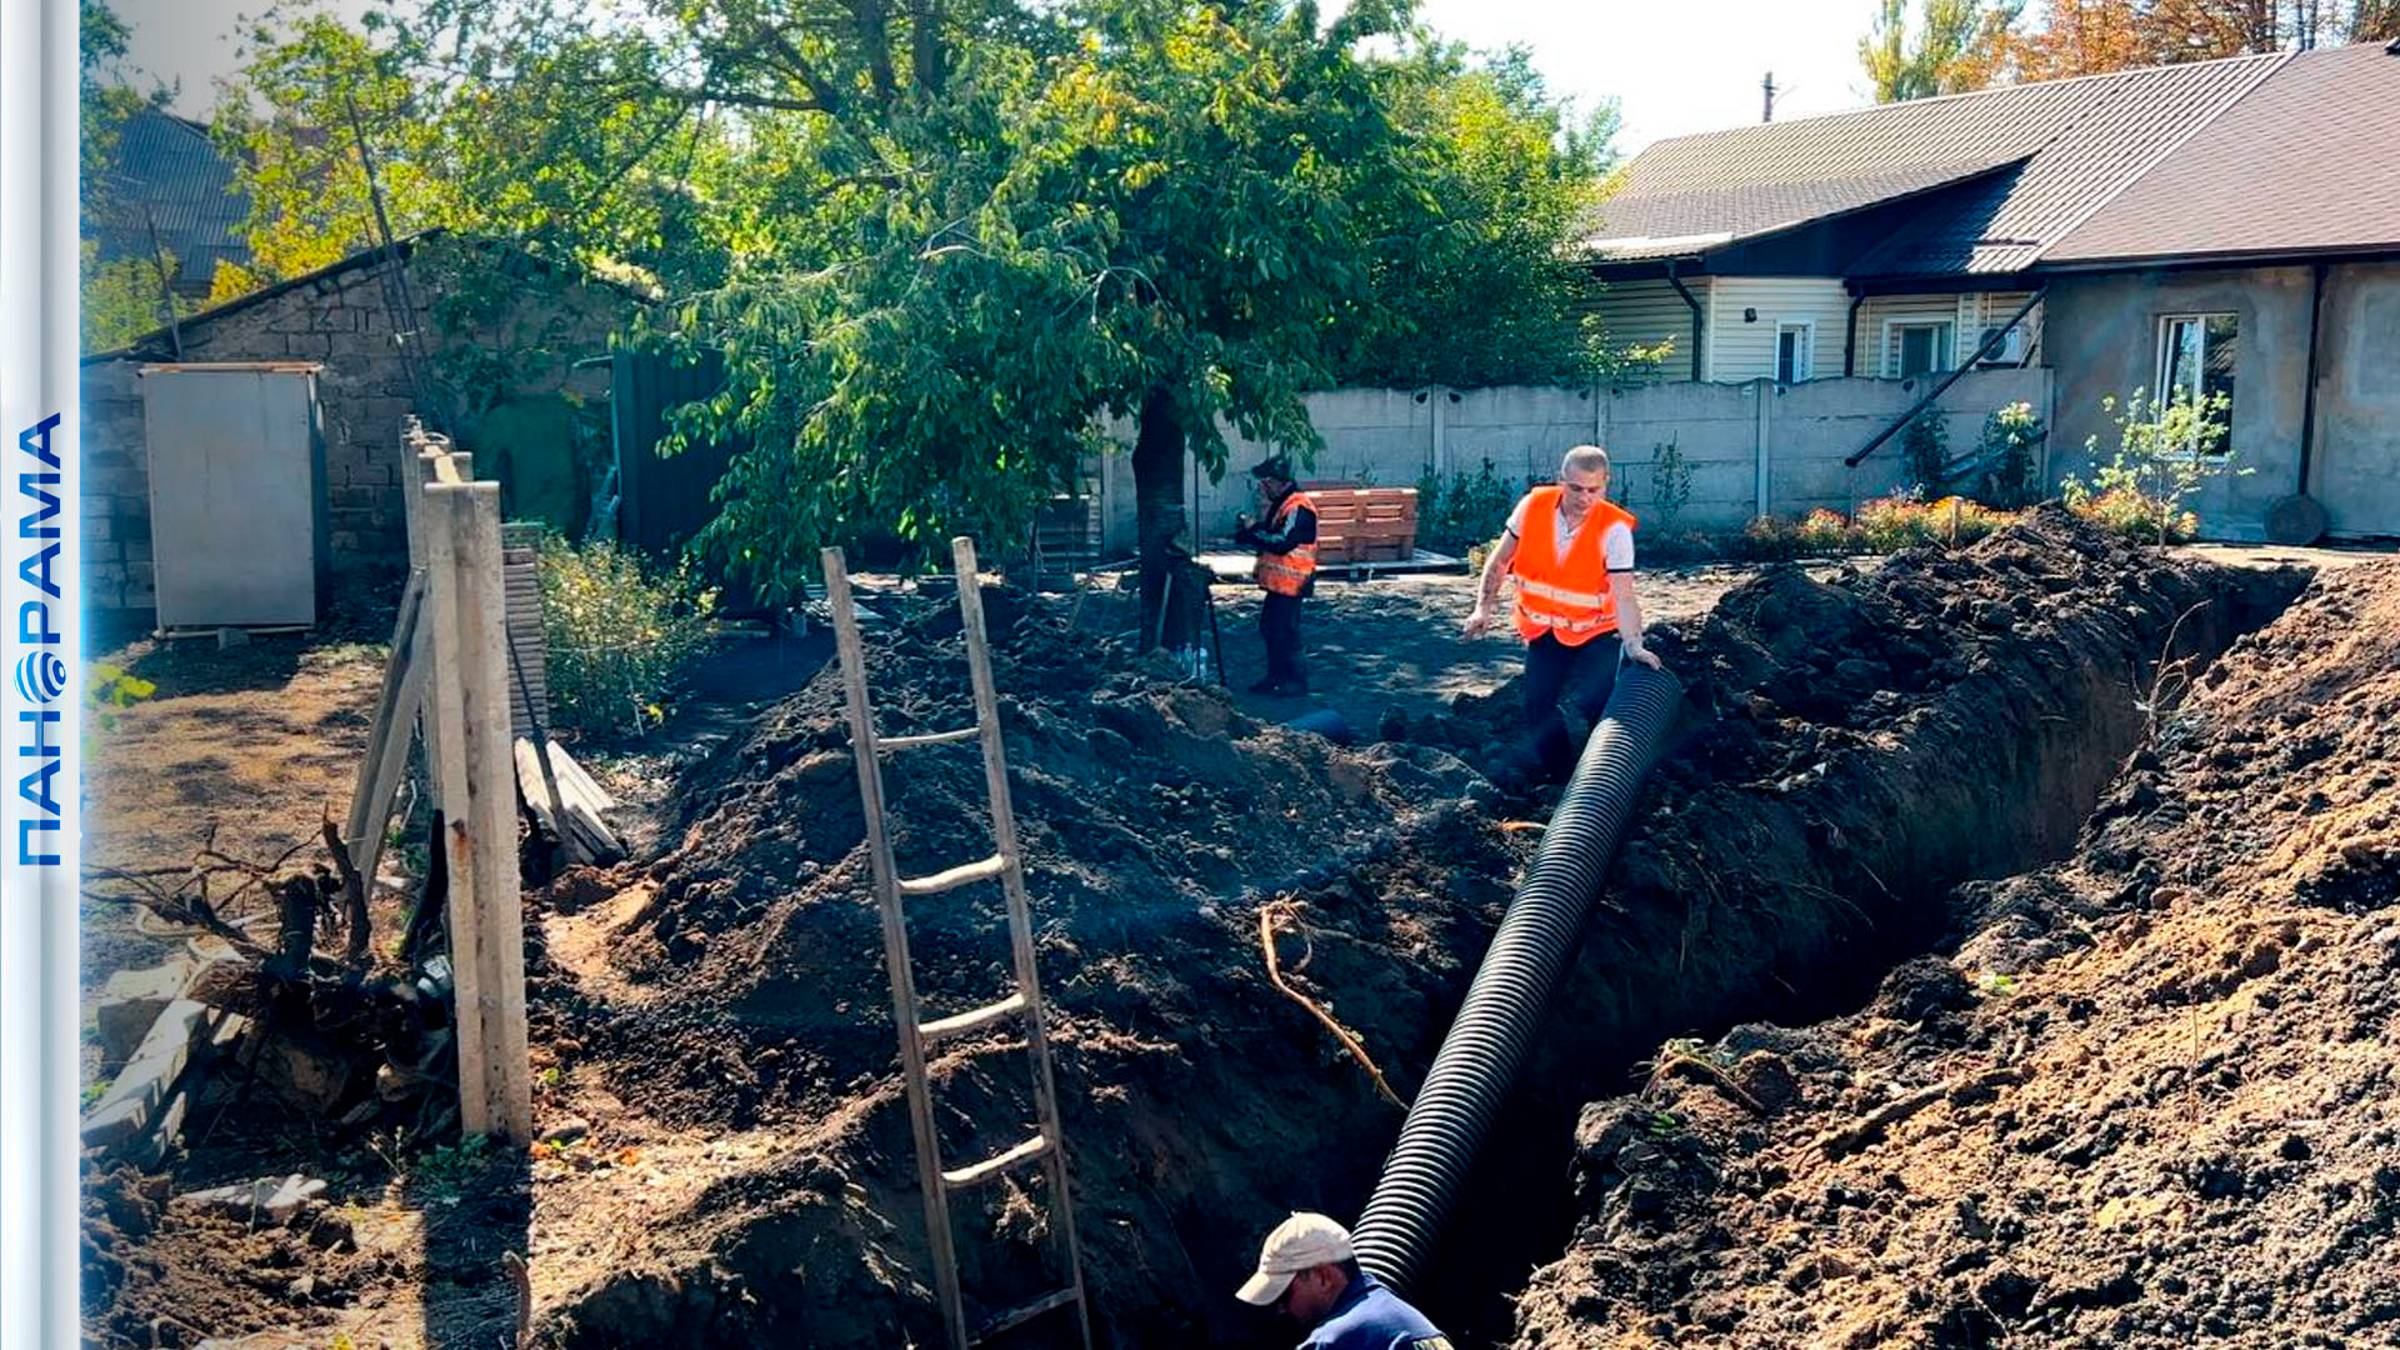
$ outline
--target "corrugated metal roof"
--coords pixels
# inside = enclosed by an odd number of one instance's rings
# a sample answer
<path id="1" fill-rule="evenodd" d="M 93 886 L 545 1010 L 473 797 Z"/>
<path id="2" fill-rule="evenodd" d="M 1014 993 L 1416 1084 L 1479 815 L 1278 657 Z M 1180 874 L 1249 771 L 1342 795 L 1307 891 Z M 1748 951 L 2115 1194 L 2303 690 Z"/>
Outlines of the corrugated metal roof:
<path id="1" fill-rule="evenodd" d="M 1952 189 L 1854 269 L 1861 275 L 2003 273 L 2019 269 L 2183 136 L 2232 101 L 2283 57 L 2267 55 L 2014 86 L 1664 141 L 1637 156 L 1618 191 L 1604 205 L 1591 248 L 1606 261 L 1643 256 L 1639 246 L 1655 237 L 1717 233 L 1744 239 L 1949 185 Z"/>
<path id="2" fill-rule="evenodd" d="M 109 173 L 116 210 L 96 232 L 102 258 L 151 257 L 150 221 L 155 220 L 159 243 L 180 263 L 178 288 L 205 294 L 219 261 L 245 261 L 249 255 L 243 227 L 249 211 L 246 199 L 234 192 L 235 166 L 218 153 L 203 126 L 154 109 L 144 109 L 129 117 L 121 130 Z"/>
<path id="3" fill-rule="evenodd" d="M 2042 262 L 2400 246 L 2400 160 L 2395 160 L 2395 136 L 2400 134 L 2400 58 L 2376 43 L 2298 53 L 2134 184 L 2043 253 Z"/>
<path id="4" fill-rule="evenodd" d="M 2074 116 L 2012 177 L 1970 190 L 1919 218 L 1853 265 L 1852 275 L 1865 277 L 2011 273 L 2019 272 L 2287 58 L 2272 54 L 2125 72 L 2088 81 L 2092 88 Z"/>

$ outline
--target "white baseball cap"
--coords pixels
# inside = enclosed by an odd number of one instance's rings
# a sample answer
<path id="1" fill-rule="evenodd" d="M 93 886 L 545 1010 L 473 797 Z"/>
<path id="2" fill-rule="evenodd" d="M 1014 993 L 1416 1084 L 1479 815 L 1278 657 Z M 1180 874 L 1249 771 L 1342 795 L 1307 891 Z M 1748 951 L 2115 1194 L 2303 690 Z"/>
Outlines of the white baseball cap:
<path id="1" fill-rule="evenodd" d="M 1297 1273 L 1323 1265 L 1349 1261 L 1355 1257 L 1351 1234 L 1341 1224 L 1323 1214 L 1296 1211 L 1266 1237 L 1255 1273 L 1236 1294 L 1245 1303 L 1262 1307 L 1274 1306 L 1291 1284 Z"/>

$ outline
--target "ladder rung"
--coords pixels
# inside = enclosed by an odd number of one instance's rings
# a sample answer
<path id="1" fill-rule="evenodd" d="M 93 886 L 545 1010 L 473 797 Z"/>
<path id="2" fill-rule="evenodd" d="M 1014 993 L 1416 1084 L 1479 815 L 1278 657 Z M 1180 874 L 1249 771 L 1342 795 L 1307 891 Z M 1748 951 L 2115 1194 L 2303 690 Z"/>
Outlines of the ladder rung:
<path id="1" fill-rule="evenodd" d="M 913 879 L 903 878 L 898 881 L 898 890 L 904 896 L 921 896 L 941 893 L 978 881 L 999 877 L 1006 866 L 1005 854 L 996 853 L 987 858 L 953 867 L 931 875 Z"/>
<path id="2" fill-rule="evenodd" d="M 980 724 L 948 731 L 877 738 L 877 748 L 884 750 L 895 750 L 959 742 L 975 738 L 981 734 Z"/>
<path id="3" fill-rule="evenodd" d="M 1070 1286 L 1000 1315 L 985 1324 L 972 1339 L 976 1342 L 991 1340 L 1015 1328 L 1053 1311 L 1074 1304 L 1082 1296 L 1079 1289 Z"/>
<path id="4" fill-rule="evenodd" d="M 1041 1157 L 1049 1151 L 1049 1142 L 1046 1136 L 1037 1134 L 1005 1152 L 983 1162 L 941 1174 L 943 1182 L 951 1188 L 963 1188 L 985 1181 L 1018 1164 Z"/>
<path id="5" fill-rule="evenodd" d="M 966 1012 L 919 1024 L 918 1032 L 923 1039 L 930 1041 L 971 1031 L 1025 1010 L 1027 1006 L 1024 994 L 1019 992 L 997 1002 Z"/>

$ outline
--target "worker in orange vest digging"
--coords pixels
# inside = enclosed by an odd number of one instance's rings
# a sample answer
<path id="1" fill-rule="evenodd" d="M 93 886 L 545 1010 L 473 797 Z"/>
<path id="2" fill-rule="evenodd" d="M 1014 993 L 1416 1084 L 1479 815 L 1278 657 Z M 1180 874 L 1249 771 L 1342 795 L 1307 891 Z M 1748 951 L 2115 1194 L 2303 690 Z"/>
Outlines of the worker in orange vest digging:
<path id="1" fill-rule="evenodd" d="M 1581 444 L 1565 453 L 1557 484 L 1532 489 L 1518 502 L 1483 568 L 1477 602 L 1463 625 L 1470 639 L 1487 633 L 1503 577 L 1516 575 L 1515 624 L 1527 647 L 1523 680 L 1528 738 L 1519 763 L 1499 766 L 1503 787 L 1519 787 L 1535 777 L 1556 781 L 1572 771 L 1578 744 L 1567 728 L 1561 707 L 1573 708 L 1586 733 L 1597 724 L 1624 659 L 1657 668 L 1660 660 L 1643 645 L 1643 622 L 1635 586 L 1634 515 L 1607 500 L 1610 461 L 1602 447 Z"/>
<path id="2" fill-rule="evenodd" d="M 1263 525 L 1247 515 L 1238 516 L 1235 541 L 1258 552 L 1254 578 L 1264 590 L 1259 625 L 1266 652 L 1266 677 L 1249 687 L 1250 693 L 1274 695 L 1306 694 L 1309 682 L 1301 658 L 1300 615 L 1302 599 L 1312 591 L 1317 554 L 1318 516 L 1314 504 L 1293 479 L 1289 460 L 1276 455 L 1251 468 L 1265 515 Z"/>

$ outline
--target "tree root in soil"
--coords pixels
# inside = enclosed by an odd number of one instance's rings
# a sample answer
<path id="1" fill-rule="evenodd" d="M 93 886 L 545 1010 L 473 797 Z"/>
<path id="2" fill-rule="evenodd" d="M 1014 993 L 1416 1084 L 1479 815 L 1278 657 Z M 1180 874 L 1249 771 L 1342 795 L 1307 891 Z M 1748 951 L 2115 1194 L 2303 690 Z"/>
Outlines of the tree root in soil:
<path id="1" fill-rule="evenodd" d="M 1301 1006 L 1330 1031 L 1343 1047 L 1367 1072 L 1380 1095 L 1405 1112 L 1409 1104 L 1398 1096 L 1356 1035 L 1312 1000 L 1292 987 L 1284 978 L 1275 939 L 1278 928 L 1287 920 L 1307 945 L 1307 932 L 1297 919 L 1298 901 L 1286 896 L 1261 906 L 1259 913 L 1260 943 L 1270 981 L 1274 987 Z M 1307 949 L 1295 970 L 1304 967 L 1310 955 Z"/>

